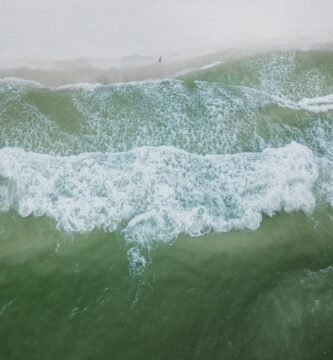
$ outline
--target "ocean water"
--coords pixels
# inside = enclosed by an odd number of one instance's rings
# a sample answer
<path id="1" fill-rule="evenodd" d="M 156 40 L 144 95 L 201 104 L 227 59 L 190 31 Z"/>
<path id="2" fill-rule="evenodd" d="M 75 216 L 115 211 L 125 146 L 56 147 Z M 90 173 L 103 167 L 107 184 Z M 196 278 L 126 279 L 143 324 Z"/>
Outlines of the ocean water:
<path id="1" fill-rule="evenodd" d="M 333 53 L 328 50 L 265 53 L 227 62 L 219 61 L 166 79 L 110 84 L 81 84 L 52 87 L 21 79 L 5 78 L 0 83 L 0 359 L 323 359 L 333 359 Z"/>

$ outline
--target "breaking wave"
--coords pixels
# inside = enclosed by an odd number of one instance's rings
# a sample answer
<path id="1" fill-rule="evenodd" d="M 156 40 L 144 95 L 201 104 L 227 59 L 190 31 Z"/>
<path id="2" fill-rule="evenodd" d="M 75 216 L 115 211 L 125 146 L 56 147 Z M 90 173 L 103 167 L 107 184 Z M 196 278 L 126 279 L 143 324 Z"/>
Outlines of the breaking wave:
<path id="1" fill-rule="evenodd" d="M 195 236 L 211 231 L 224 232 L 234 229 L 257 229 L 264 215 L 272 216 L 279 211 L 293 212 L 299 209 L 311 214 L 316 204 L 315 185 L 319 175 L 319 168 L 316 158 L 310 149 L 297 143 L 292 143 L 282 148 L 269 148 L 259 153 L 241 153 L 233 155 L 210 155 L 204 156 L 193 154 L 171 147 L 142 147 L 123 153 L 89 153 L 66 157 L 32 153 L 15 148 L 4 148 L 0 150 L 1 202 L 2 212 L 13 208 L 22 216 L 49 216 L 55 220 L 59 228 L 69 232 L 85 233 L 100 227 L 106 231 L 122 231 L 127 239 L 143 242 L 154 240 L 168 241 L 183 233 Z"/>

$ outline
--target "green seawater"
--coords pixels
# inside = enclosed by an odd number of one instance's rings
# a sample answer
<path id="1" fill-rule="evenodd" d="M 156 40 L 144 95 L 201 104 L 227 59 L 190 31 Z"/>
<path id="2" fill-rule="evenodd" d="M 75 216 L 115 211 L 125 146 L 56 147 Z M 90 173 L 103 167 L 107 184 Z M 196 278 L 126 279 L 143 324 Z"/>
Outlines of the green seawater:
<path id="1" fill-rule="evenodd" d="M 324 215 L 318 216 L 322 225 L 315 227 L 315 221 L 300 214 L 291 216 L 279 215 L 273 219 L 266 219 L 257 232 L 237 231 L 222 235 L 208 235 L 196 238 L 181 237 L 172 245 L 162 245 L 150 250 L 151 266 L 139 277 L 133 277 L 129 272 L 124 239 L 117 234 L 108 234 L 98 231 L 86 236 L 76 236 L 70 239 L 54 229 L 54 224 L 46 219 L 21 219 L 12 214 L 0 217 L 7 230 L 2 230 L 0 316 L 1 359 L 171 359 L 331 359 L 333 352 L 332 340 L 333 332 L 332 316 L 333 254 L 331 219 Z"/>
<path id="2" fill-rule="evenodd" d="M 328 50 L 263 54 L 188 73 L 173 79 L 105 85 L 84 85 L 53 88 L 11 79 L 1 79 L 0 87 L 0 360 L 97 359 L 132 359 L 313 360 L 333 359 L 333 53 Z"/>

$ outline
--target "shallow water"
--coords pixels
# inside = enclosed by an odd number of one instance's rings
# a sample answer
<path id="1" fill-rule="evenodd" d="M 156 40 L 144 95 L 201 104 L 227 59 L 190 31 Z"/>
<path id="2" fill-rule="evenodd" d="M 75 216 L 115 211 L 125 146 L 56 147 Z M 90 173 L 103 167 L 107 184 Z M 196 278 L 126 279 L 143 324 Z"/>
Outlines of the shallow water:
<path id="1" fill-rule="evenodd" d="M 0 318 L 0 359 L 169 359 L 331 359 L 333 355 L 333 253 L 332 230 L 333 176 L 332 172 L 333 128 L 333 58 L 330 50 L 266 54 L 189 72 L 177 79 L 108 85 L 93 85 L 46 88 L 36 84 L 7 79 L 0 82 Z"/>

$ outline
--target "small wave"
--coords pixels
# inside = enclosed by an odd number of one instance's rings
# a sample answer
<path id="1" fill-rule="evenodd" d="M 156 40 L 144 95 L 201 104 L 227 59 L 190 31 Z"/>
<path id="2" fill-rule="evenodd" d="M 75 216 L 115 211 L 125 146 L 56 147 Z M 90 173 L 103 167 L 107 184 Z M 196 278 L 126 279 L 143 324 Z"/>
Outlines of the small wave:
<path id="1" fill-rule="evenodd" d="M 104 87 L 108 87 L 112 86 L 115 87 L 125 85 L 123 86 L 150 84 L 158 83 L 163 80 L 157 79 L 149 79 L 132 81 L 103 83 L 97 82 L 84 82 L 70 83 L 62 85 L 55 86 L 49 85 L 45 85 L 37 81 L 33 80 L 28 80 L 23 78 L 13 77 L 5 77 L 0 79 L 0 83 L 4 85 L 10 85 L 19 87 L 27 87 L 38 88 L 56 91 L 67 90 L 87 90 L 85 91 L 93 90 Z"/>
<path id="2" fill-rule="evenodd" d="M 200 70 L 205 70 L 210 69 L 214 67 L 216 67 L 224 63 L 224 61 L 218 61 L 216 62 L 215 62 L 205 65 L 200 68 Z"/>
<path id="3" fill-rule="evenodd" d="M 309 98 L 304 97 L 298 101 L 292 100 L 285 97 L 279 96 L 268 92 L 262 89 L 251 88 L 244 86 L 234 86 L 244 92 L 245 95 L 257 95 L 259 99 L 257 104 L 265 104 L 269 99 L 280 106 L 294 110 L 305 110 L 314 113 L 320 113 L 327 112 L 333 109 L 333 94 L 328 94 L 328 95 Z"/>
<path id="4" fill-rule="evenodd" d="M 186 75 L 190 73 L 207 70 L 218 66 L 224 63 L 224 61 L 217 61 L 219 62 L 215 62 L 204 65 L 200 67 L 196 67 L 184 69 L 177 72 L 170 77 L 172 78 L 177 78 Z"/>
<path id="5" fill-rule="evenodd" d="M 329 95 L 311 98 L 303 98 L 297 102 L 281 98 L 276 96 L 272 96 L 272 99 L 276 100 L 277 103 L 281 106 L 296 110 L 304 110 L 316 113 L 329 112 L 327 111 L 333 110 L 333 94 L 329 94 Z"/>
<path id="6" fill-rule="evenodd" d="M 302 108 L 315 112 L 326 112 L 330 110 L 333 110 L 333 94 L 329 94 L 329 95 L 319 97 L 311 98 L 305 98 L 299 101 L 298 103 Z"/>
<path id="7" fill-rule="evenodd" d="M 39 88 L 43 88 L 43 86 L 40 82 L 32 80 L 22 79 L 24 78 L 12 77 L 3 77 L 5 78 L 0 78 L 0 84 L 12 85 L 21 86 L 27 86 Z"/>

